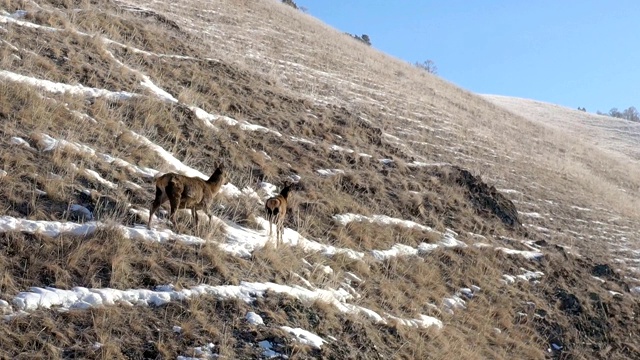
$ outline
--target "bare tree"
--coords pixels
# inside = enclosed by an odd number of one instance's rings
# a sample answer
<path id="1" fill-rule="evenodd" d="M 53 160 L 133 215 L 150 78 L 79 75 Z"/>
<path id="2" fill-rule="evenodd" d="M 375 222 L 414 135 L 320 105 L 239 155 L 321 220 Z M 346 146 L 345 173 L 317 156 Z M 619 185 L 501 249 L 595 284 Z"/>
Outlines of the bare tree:
<path id="1" fill-rule="evenodd" d="M 615 108 L 610 109 L 609 113 L 608 114 L 609 116 L 617 118 L 623 118 L 622 114 L 618 109 L 614 107 Z"/>
<path id="2" fill-rule="evenodd" d="M 635 107 L 631 106 L 622 112 L 622 116 L 626 119 L 632 121 L 636 121 L 636 122 L 640 121 L 640 115 L 636 109 Z"/>
<path id="3" fill-rule="evenodd" d="M 433 61 L 429 59 L 421 63 L 417 62 L 416 61 L 415 66 L 428 72 L 432 74 L 437 74 L 437 66 L 436 66 L 434 61 Z"/>

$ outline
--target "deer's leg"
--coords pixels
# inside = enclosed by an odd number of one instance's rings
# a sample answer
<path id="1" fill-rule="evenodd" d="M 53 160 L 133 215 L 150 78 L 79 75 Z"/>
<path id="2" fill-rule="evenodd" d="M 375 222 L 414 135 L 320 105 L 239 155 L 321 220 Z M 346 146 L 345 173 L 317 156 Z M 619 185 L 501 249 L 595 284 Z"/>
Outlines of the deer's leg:
<path id="1" fill-rule="evenodd" d="M 198 223 L 199 221 L 196 207 L 192 207 L 191 210 L 192 216 L 195 220 L 195 225 L 196 229 L 198 227 Z"/>
<path id="2" fill-rule="evenodd" d="M 183 193 L 184 187 L 178 182 L 170 181 L 167 186 L 165 190 L 166 195 L 169 200 L 171 208 L 170 219 L 173 224 L 175 229 L 177 229 L 176 214 L 181 202 L 181 198 Z"/>
<path id="3" fill-rule="evenodd" d="M 269 209 L 267 209 L 266 212 L 266 218 L 269 223 L 269 225 L 268 238 L 270 239 L 272 235 L 272 217 Z"/>
<path id="4" fill-rule="evenodd" d="M 271 216 L 270 215 L 268 219 L 269 221 L 269 238 L 272 238 L 272 233 L 273 223 L 272 219 L 273 220 Z"/>
<path id="5" fill-rule="evenodd" d="M 279 212 L 279 208 L 277 207 L 271 210 L 270 219 L 270 239 L 271 237 L 271 224 L 275 225 L 276 229 L 276 240 L 275 238 L 276 243 L 276 247 L 277 247 L 278 241 L 278 224 L 280 215 Z"/>
<path id="6" fill-rule="evenodd" d="M 210 229 L 213 221 L 213 212 L 211 208 L 209 207 L 207 207 L 205 211 L 205 212 L 209 218 L 208 223 Z"/>
<path id="7" fill-rule="evenodd" d="M 176 215 L 180 202 L 181 198 L 180 194 L 171 194 L 174 195 L 169 197 L 169 198 L 171 209 L 170 218 L 175 228 L 176 227 L 177 229 Z"/>
<path id="8" fill-rule="evenodd" d="M 277 234 L 278 239 L 277 240 L 277 244 L 281 244 L 283 241 L 282 236 L 283 238 L 283 233 L 284 217 L 281 218 L 283 219 L 278 219 Z"/>
<path id="9" fill-rule="evenodd" d="M 158 209 L 162 204 L 164 199 L 163 198 L 163 194 L 162 190 L 158 187 L 156 185 L 156 193 L 154 201 L 153 201 L 149 215 L 148 225 L 148 229 L 151 229 L 151 223 L 153 216 Z"/>

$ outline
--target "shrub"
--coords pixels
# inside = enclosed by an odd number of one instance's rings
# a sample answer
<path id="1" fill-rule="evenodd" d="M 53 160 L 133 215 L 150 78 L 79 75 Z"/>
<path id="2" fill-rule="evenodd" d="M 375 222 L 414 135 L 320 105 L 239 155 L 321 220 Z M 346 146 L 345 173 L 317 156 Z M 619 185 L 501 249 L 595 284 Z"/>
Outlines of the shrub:
<path id="1" fill-rule="evenodd" d="M 362 42 L 368 45 L 368 46 L 372 46 L 371 45 L 370 37 L 366 34 L 364 34 L 360 36 L 354 34 L 346 33 L 344 33 L 352 37 L 357 40 Z"/>
<path id="2" fill-rule="evenodd" d="M 296 9 L 298 9 L 298 7 L 296 3 L 292 0 L 282 0 L 282 4 L 283 3 L 292 7 Z"/>

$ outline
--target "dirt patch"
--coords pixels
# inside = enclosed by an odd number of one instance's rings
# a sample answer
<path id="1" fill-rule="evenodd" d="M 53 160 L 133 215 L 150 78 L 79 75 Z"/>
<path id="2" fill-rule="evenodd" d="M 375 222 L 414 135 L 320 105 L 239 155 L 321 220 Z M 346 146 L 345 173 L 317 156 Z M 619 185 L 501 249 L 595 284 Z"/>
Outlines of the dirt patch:
<path id="1" fill-rule="evenodd" d="M 573 294 L 569 293 L 565 290 L 561 289 L 558 289 L 555 295 L 559 303 L 559 309 L 571 315 L 579 315 L 583 312 L 582 307 L 578 298 Z"/>
<path id="2" fill-rule="evenodd" d="M 615 274 L 613 269 L 607 264 L 600 264 L 593 266 L 592 271 L 591 271 L 593 276 L 600 276 L 609 278 L 610 277 L 614 277 Z"/>
<path id="3" fill-rule="evenodd" d="M 597 273 L 603 276 L 612 273 L 607 265 L 597 264 L 588 258 L 578 259 L 550 254 L 546 265 L 544 281 L 546 285 L 534 290 L 534 294 L 540 291 L 552 306 L 548 308 L 541 304 L 535 311 L 533 324 L 537 331 L 548 343 L 549 354 L 556 359 L 580 358 L 584 357 L 601 359 L 608 358 L 638 358 L 640 351 L 632 343 L 634 320 L 634 315 L 639 309 L 640 304 L 632 297 L 622 292 L 628 285 L 620 281 L 611 281 L 601 282 L 590 275 Z"/>
<path id="4" fill-rule="evenodd" d="M 518 218 L 518 213 L 514 203 L 498 192 L 496 188 L 483 182 L 479 176 L 475 176 L 468 171 L 457 166 L 453 166 L 449 176 L 450 180 L 463 187 L 467 192 L 467 196 L 478 213 L 492 215 L 497 217 L 507 226 L 511 228 L 518 228 L 523 226 Z"/>

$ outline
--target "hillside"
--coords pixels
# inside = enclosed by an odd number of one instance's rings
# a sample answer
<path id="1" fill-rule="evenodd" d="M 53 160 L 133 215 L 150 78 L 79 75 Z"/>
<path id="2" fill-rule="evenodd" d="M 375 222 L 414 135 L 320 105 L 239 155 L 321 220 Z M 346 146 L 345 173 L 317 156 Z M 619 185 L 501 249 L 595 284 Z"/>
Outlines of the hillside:
<path id="1" fill-rule="evenodd" d="M 623 119 L 593 114 L 533 100 L 511 97 L 491 95 L 482 95 L 488 100 L 494 103 L 530 120 L 559 130 L 565 134 L 569 134 L 574 137 L 578 137 L 580 141 L 585 141 L 602 149 L 623 155 L 634 164 L 640 159 L 640 152 L 639 148 L 640 142 L 640 124 Z"/>
<path id="2" fill-rule="evenodd" d="M 640 296 L 638 232 L 639 169 L 633 153 L 618 142 L 585 141 L 557 120 L 582 115 L 520 101 L 517 106 L 472 94 L 408 64 L 381 53 L 278 1 L 4 1 L 0 7 L 0 157 L 3 163 L 0 172 L 0 311 L 5 321 L 0 329 L 0 358 L 197 359 L 217 358 L 448 359 L 640 358 Z M 168 220 L 167 204 L 146 228 L 157 176 L 170 172 L 207 179 L 219 163 L 224 164 L 229 181 L 222 187 L 210 220 L 195 227 L 188 211 L 180 211 L 176 228 Z M 284 244 L 276 248 L 268 236 L 263 203 L 289 181 L 296 181 L 285 220 Z M 583 135 L 607 140 L 607 129 L 586 126 Z"/>

